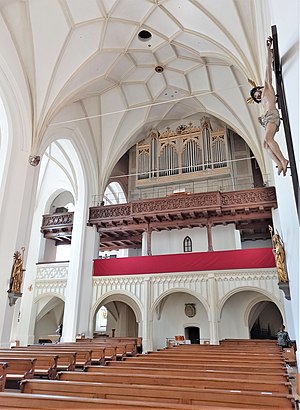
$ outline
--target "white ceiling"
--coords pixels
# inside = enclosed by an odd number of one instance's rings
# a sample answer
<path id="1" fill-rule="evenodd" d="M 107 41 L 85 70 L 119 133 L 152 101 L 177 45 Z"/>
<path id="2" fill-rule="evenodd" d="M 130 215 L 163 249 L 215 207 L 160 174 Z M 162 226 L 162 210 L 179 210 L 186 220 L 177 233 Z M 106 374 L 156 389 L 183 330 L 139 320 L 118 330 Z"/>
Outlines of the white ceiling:
<path id="1" fill-rule="evenodd" d="M 46 134 L 63 126 L 80 128 L 89 146 L 93 148 L 103 169 L 110 169 L 127 149 L 152 127 L 162 127 L 176 120 L 183 120 L 191 116 L 200 118 L 200 113 L 210 114 L 224 121 L 244 138 L 260 161 L 261 149 L 259 130 L 256 119 L 258 113 L 257 108 L 246 104 L 249 90 L 248 77 L 261 82 L 257 50 L 258 40 L 256 36 L 257 12 L 253 0 L 13 0 L 0 0 L 2 16 L 14 43 L 27 85 L 32 107 L 33 127 L 33 146 L 37 150 Z M 142 30 L 147 30 L 153 35 L 149 41 L 140 41 L 137 34 Z M 163 73 L 157 73 L 154 68 L 160 64 L 164 69 Z"/>

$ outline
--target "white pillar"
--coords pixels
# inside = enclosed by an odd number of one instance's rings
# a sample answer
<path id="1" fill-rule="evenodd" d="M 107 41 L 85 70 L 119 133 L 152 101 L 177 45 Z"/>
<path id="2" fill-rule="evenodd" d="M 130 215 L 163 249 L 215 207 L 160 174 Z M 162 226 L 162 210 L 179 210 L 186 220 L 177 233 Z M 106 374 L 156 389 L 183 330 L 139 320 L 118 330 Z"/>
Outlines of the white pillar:
<path id="1" fill-rule="evenodd" d="M 93 335 L 89 329 L 90 315 L 90 310 L 92 298 L 93 274 L 93 260 L 98 257 L 99 253 L 99 235 L 95 226 L 86 226 L 83 257 L 82 268 L 82 272 L 80 284 L 80 289 L 79 302 L 80 306 L 78 315 L 78 322 L 77 333 L 84 333 L 88 337 L 92 337 Z M 65 316 L 66 314 L 66 308 L 65 310 Z"/>
<path id="2" fill-rule="evenodd" d="M 65 310 L 64 309 L 63 331 L 61 341 L 68 342 L 75 341 L 76 335 L 79 331 L 78 326 L 85 314 L 80 315 L 80 309 L 82 308 L 81 297 L 83 294 L 84 280 L 89 274 L 92 275 L 92 271 L 88 272 L 89 269 L 85 263 L 86 259 L 85 253 L 87 250 L 85 246 L 85 242 L 88 235 L 87 233 L 88 229 L 86 217 L 87 213 L 87 209 L 83 206 L 80 206 L 81 202 L 77 201 L 80 203 L 75 204 L 74 222 L 73 223 L 72 238 L 70 260 L 69 268 L 66 291 Z M 90 308 L 91 293 L 89 300 L 85 301 L 86 305 Z M 88 321 L 86 324 L 86 329 L 88 329 Z M 92 286 L 88 284 L 87 288 Z"/>
<path id="3" fill-rule="evenodd" d="M 208 290 L 209 312 L 209 318 L 210 340 L 210 344 L 219 344 L 219 324 L 217 318 L 217 304 L 218 300 L 217 289 L 217 284 L 213 274 L 210 274 L 208 278 L 208 284 L 207 282 Z"/>
<path id="4" fill-rule="evenodd" d="M 143 319 L 142 331 L 143 343 L 143 351 L 146 352 L 153 350 L 152 329 L 153 323 L 151 313 L 151 285 L 150 278 L 145 278 L 144 282 L 143 283 L 144 288 L 143 297 L 144 306 Z"/>
<path id="5" fill-rule="evenodd" d="M 15 149 L 12 154 L 10 160 L 10 166 L 7 162 L 8 171 L 1 181 L 0 210 L 0 259 L 1 263 L 0 286 L 0 292 L 2 296 L 0 299 L 0 346 L 6 347 L 10 345 L 13 332 L 14 334 L 13 323 L 16 327 L 20 306 L 20 301 L 10 307 L 7 293 L 13 262 L 13 256 L 16 251 L 21 251 L 21 247 L 25 246 L 25 261 L 27 257 L 27 243 L 30 230 L 32 206 L 32 192 L 34 189 L 35 168 L 28 164 L 28 154 L 24 151 Z M 24 278 L 21 291 L 24 287 Z"/>
<path id="6" fill-rule="evenodd" d="M 146 231 L 145 230 L 142 234 L 142 256 L 146 256 L 147 255 L 148 243 L 147 245 L 148 236 Z"/>

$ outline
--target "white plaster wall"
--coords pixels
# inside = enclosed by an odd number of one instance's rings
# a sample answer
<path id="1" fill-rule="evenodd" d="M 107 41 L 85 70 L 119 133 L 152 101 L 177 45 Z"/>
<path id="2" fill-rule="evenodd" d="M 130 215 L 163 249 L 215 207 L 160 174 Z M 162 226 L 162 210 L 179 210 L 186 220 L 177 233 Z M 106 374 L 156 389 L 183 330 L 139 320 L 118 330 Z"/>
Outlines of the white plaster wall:
<path id="1" fill-rule="evenodd" d="M 218 250 L 225 250 L 240 249 L 241 247 L 241 241 L 236 238 L 238 238 L 236 229 L 234 224 L 230 224 L 225 226 L 219 225 L 212 227 L 212 235 L 213 249 L 217 251 Z"/>
<path id="2" fill-rule="evenodd" d="M 30 243 L 28 249 L 28 259 L 27 270 L 24 279 L 24 290 L 28 289 L 30 286 L 35 287 L 36 273 L 36 262 L 55 261 L 56 249 L 54 241 L 49 240 L 45 241 L 42 237 L 40 230 L 42 219 L 42 215 L 49 212 L 50 205 L 55 197 L 64 190 L 72 190 L 72 185 L 60 166 L 55 161 L 49 161 L 46 157 L 42 157 L 41 168 L 36 168 L 36 172 L 39 172 L 39 178 L 36 199 L 36 205 L 32 223 Z M 21 318 L 16 333 L 16 338 L 21 341 L 21 344 L 33 343 L 35 322 L 35 310 L 33 304 L 34 296 L 34 292 L 25 291 L 22 297 L 21 312 Z M 42 247 L 44 252 L 40 252 Z"/>
<path id="3" fill-rule="evenodd" d="M 244 241 L 241 243 L 242 249 L 259 248 L 272 248 L 272 244 L 271 239 L 267 239 L 269 240 L 262 240 L 248 241 Z"/>
<path id="4" fill-rule="evenodd" d="M 63 192 L 57 196 L 54 200 L 49 210 L 49 213 L 51 213 L 55 212 L 56 208 L 64 207 L 68 204 L 70 203 L 74 204 L 74 199 L 71 193 L 69 192 Z"/>
<path id="5" fill-rule="evenodd" d="M 209 339 L 209 329 L 207 313 L 202 303 L 195 297 L 187 293 L 179 292 L 167 296 L 162 302 L 161 310 L 159 318 L 155 313 L 153 319 L 153 349 L 155 350 L 166 346 L 166 338 L 174 338 L 175 335 L 185 335 L 184 328 L 190 326 L 200 327 L 200 338 Z M 192 318 L 187 317 L 185 314 L 185 303 L 195 303 L 196 311 L 196 315 Z"/>
<path id="6" fill-rule="evenodd" d="M 254 292 L 250 292 L 244 291 L 234 295 L 228 299 L 223 307 L 221 314 L 220 327 L 220 339 L 229 338 L 249 338 L 249 331 L 248 322 L 247 318 L 245 314 L 246 310 L 250 303 L 258 294 Z"/>
<path id="7" fill-rule="evenodd" d="M 152 232 L 151 247 L 153 255 L 179 253 L 183 253 L 183 242 L 186 236 L 190 237 L 192 241 L 192 252 L 207 252 L 208 248 L 207 230 L 204 226 L 203 228 L 194 228 L 192 229 L 186 228 L 179 230 L 174 229 L 171 231 Z M 212 234 L 213 250 L 224 250 L 241 249 L 241 242 L 239 233 L 235 228 L 235 224 L 230 224 L 225 226 L 219 225 L 212 228 Z M 146 238 L 144 234 L 143 239 L 145 242 Z"/>
<path id="8" fill-rule="evenodd" d="M 56 334 L 56 330 L 58 326 L 57 322 L 57 318 L 55 313 L 55 309 L 52 309 L 36 323 L 35 330 L 35 343 L 38 343 L 39 339 L 48 339 L 49 334 L 50 335 L 54 335 Z"/>
<path id="9" fill-rule="evenodd" d="M 299 0 L 290 0 L 286 3 L 279 1 L 269 0 L 269 5 L 271 13 L 269 24 L 277 26 L 279 49 L 282 61 L 283 78 L 292 137 L 298 174 L 298 178 L 300 178 L 300 156 L 299 133 L 299 62 L 300 58 L 299 39 Z M 277 196 L 279 206 L 278 210 L 274 213 L 275 224 L 284 242 L 286 254 L 287 266 L 291 287 L 291 301 L 285 300 L 285 306 L 287 317 L 287 321 L 286 325 L 292 339 L 296 339 L 298 345 L 300 345 L 300 309 L 299 290 L 300 286 L 299 277 L 299 245 L 300 231 L 290 173 L 288 170 L 286 178 L 275 177 Z M 285 155 L 287 152 L 283 130 L 283 126 L 277 140 Z"/>
<path id="10" fill-rule="evenodd" d="M 191 229 L 185 228 L 181 230 L 164 231 L 158 232 L 152 232 L 151 246 L 153 255 L 166 254 L 179 253 L 183 253 L 183 242 L 185 237 L 188 236 L 192 239 L 192 248 L 193 252 L 206 252 L 208 248 L 207 241 L 207 233 L 206 228 L 195 228 Z"/>

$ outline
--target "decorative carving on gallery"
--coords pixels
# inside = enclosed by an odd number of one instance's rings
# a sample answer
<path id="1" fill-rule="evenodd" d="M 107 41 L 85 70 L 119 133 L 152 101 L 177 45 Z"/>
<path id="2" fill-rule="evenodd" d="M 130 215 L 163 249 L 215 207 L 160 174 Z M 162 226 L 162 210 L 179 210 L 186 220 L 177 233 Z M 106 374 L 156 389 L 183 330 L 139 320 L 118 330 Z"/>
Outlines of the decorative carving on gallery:
<path id="1" fill-rule="evenodd" d="M 63 280 L 67 279 L 68 275 L 68 265 L 66 266 L 46 266 L 48 267 L 42 266 L 38 266 L 36 279 L 39 280 L 47 280 L 51 279 L 56 280 Z"/>
<path id="2" fill-rule="evenodd" d="M 264 188 L 256 188 L 252 190 L 223 193 L 221 195 L 222 201 L 221 199 L 222 205 L 245 204 L 254 203 L 254 204 L 262 202 L 272 202 L 276 201 L 276 192 L 274 187 L 269 187 L 268 189 Z"/>
<path id="3" fill-rule="evenodd" d="M 92 223 L 99 219 L 127 216 L 133 216 L 147 213 L 174 210 L 182 210 L 190 208 L 197 208 L 200 213 L 200 207 L 207 208 L 207 207 L 220 206 L 258 204 L 265 201 L 269 207 L 273 207 L 277 206 L 275 188 L 270 186 L 269 188 L 256 188 L 252 190 L 239 192 L 225 193 L 218 192 L 177 195 L 177 194 L 172 197 L 138 201 L 131 202 L 131 204 L 121 205 L 115 205 L 90 208 L 90 214 L 89 221 Z"/>
<path id="4" fill-rule="evenodd" d="M 67 212 L 65 213 L 59 214 L 43 215 L 42 226 L 45 227 L 55 226 L 56 227 L 60 225 L 73 225 L 73 222 L 74 212 Z"/>

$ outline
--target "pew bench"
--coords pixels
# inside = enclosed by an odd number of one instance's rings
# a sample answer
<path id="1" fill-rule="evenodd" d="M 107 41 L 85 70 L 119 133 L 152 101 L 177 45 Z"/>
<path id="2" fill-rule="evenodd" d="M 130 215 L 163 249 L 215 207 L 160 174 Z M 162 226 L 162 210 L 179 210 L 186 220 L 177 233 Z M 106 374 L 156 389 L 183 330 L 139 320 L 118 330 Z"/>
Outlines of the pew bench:
<path id="1" fill-rule="evenodd" d="M 57 354 L 45 351 L 41 352 L 32 350 L 33 351 L 12 351 L 4 353 L 0 352 L 0 360 L 4 359 L 8 361 L 10 357 L 19 358 L 35 358 L 35 370 L 34 375 L 40 377 L 45 377 L 49 379 L 55 379 L 58 370 L 62 371 L 65 370 L 75 371 L 76 355 L 73 353 Z"/>
<path id="2" fill-rule="evenodd" d="M 117 338 L 105 339 L 99 338 L 99 342 L 97 339 L 83 339 L 79 341 L 76 341 L 76 344 L 83 346 L 96 346 L 100 347 L 107 348 L 113 347 L 118 348 L 120 354 L 124 349 L 125 351 L 125 355 L 130 356 L 134 356 L 136 355 L 138 350 L 141 351 L 141 347 L 137 345 L 137 342 L 135 338 Z"/>
<path id="3" fill-rule="evenodd" d="M 209 361 L 212 363 L 218 362 L 227 363 L 258 363 L 262 365 L 269 364 L 284 366 L 286 362 L 283 357 L 273 358 L 259 357 L 250 355 L 246 355 L 240 356 L 234 354 L 230 355 L 200 354 L 196 354 L 194 355 L 190 353 L 188 354 L 160 354 L 160 352 L 157 354 L 153 353 L 149 354 L 145 354 L 132 358 L 126 358 L 126 361 L 131 361 L 137 358 L 140 360 L 156 360 L 158 361 L 163 360 L 167 360 L 171 362 L 176 361 L 180 362 L 183 361 L 187 363 L 194 363 L 205 362 Z"/>
<path id="4" fill-rule="evenodd" d="M 223 370 L 202 369 L 198 370 L 193 368 L 192 374 L 196 377 L 230 378 L 232 380 L 241 379 L 245 380 L 254 378 L 259 381 L 264 381 L 265 380 L 277 382 L 287 382 L 289 379 L 288 373 L 278 372 L 270 373 L 266 373 L 262 371 L 258 372 Z M 173 374 L 175 375 L 190 376 L 192 372 L 188 369 L 183 369 L 178 367 L 173 369 L 160 367 L 143 367 L 127 366 L 123 368 L 121 364 L 118 366 L 88 366 L 85 368 L 85 372 L 106 372 L 104 373 L 126 372 L 130 374 L 144 374 L 146 373 L 156 375 Z"/>
<path id="5" fill-rule="evenodd" d="M 26 347 L 18 347 L 11 348 L 15 352 L 35 352 L 44 354 L 44 353 L 56 355 L 60 356 L 58 367 L 63 366 L 62 359 L 62 355 L 72 355 L 64 365 L 69 367 L 70 371 L 74 366 L 77 367 L 82 368 L 91 364 L 92 364 L 92 351 L 88 349 L 84 349 L 78 348 L 75 351 L 75 343 L 71 346 L 65 346 L 53 344 L 35 345 L 30 345 Z"/>
<path id="6" fill-rule="evenodd" d="M 27 410 L 36 409 L 40 410 L 73 409 L 80 409 L 117 410 L 201 410 L 212 410 L 212 406 L 199 406 L 175 404 L 160 404 L 158 403 L 152 404 L 148 402 L 136 401 L 110 400 L 93 398 L 81 397 L 42 395 L 36 394 L 14 393 L 7 392 L 1 393 L 0 391 L 0 408 L 11 409 L 21 409 L 23 408 Z"/>
<path id="7" fill-rule="evenodd" d="M 0 357 L 0 363 L 6 363 L 6 372 L 5 383 L 4 388 L 19 388 L 19 382 L 24 379 L 30 379 L 34 377 L 36 360 L 35 358 L 8 357 L 3 359 L 4 358 Z"/>
<path id="8" fill-rule="evenodd" d="M 73 351 L 77 353 L 76 360 L 76 367 L 79 363 L 81 366 L 81 359 L 80 361 L 81 354 L 84 354 L 84 352 L 89 352 L 90 356 L 89 360 L 88 359 L 85 365 L 82 360 L 82 367 L 89 365 L 88 361 L 91 360 L 91 364 L 98 364 L 105 365 L 105 347 L 101 347 L 96 345 L 87 344 L 81 345 L 75 342 L 59 342 L 51 345 L 50 343 L 41 345 L 40 346 L 41 349 L 46 348 L 52 349 L 64 350 L 69 350 Z M 115 354 L 115 350 L 113 349 L 109 351 L 109 348 L 106 354 L 111 360 Z M 34 346 L 38 346 L 36 345 L 31 345 L 28 347 Z"/>
<path id="9" fill-rule="evenodd" d="M 287 382 L 271 382 L 267 380 L 263 380 L 257 381 L 254 375 L 252 379 L 245 380 L 241 378 L 238 380 L 216 378 L 210 377 L 197 377 L 193 374 L 188 376 L 184 376 L 180 373 L 173 375 L 167 373 L 163 375 L 155 375 L 147 373 L 133 374 L 126 372 L 126 370 L 117 369 L 114 373 L 100 372 L 59 372 L 57 376 L 57 380 L 70 381 L 106 383 L 120 383 L 133 384 L 156 385 L 201 388 L 213 388 L 231 390 L 239 390 L 258 391 L 283 393 L 287 394 L 291 393 L 291 383 Z"/>
<path id="10" fill-rule="evenodd" d="M 168 350 L 175 349 L 181 350 L 181 351 L 190 349 L 191 350 L 197 350 L 197 349 L 209 352 L 210 351 L 234 352 L 256 353 L 267 354 L 280 354 L 280 350 L 278 350 L 278 347 L 272 348 L 271 349 L 267 348 L 257 347 L 258 348 L 253 347 L 249 348 L 241 346 L 234 347 L 234 346 L 223 347 L 218 345 L 178 345 L 180 346 L 176 346 L 169 348 L 168 349 Z M 184 348 L 181 347 L 184 346 Z M 192 348 L 189 347 L 192 346 Z M 198 347 L 193 347 L 196 346 Z M 207 346 L 209 347 L 204 347 Z"/>
<path id="11" fill-rule="evenodd" d="M 223 347 L 219 345 L 197 345 L 180 345 L 167 348 L 160 350 L 159 352 L 169 351 L 180 352 L 208 352 L 206 353 L 212 352 L 233 353 L 256 354 L 261 354 L 269 356 L 274 355 L 282 356 L 282 353 L 278 347 L 270 348 L 253 347 L 249 348 L 239 345 L 236 347 L 232 346 L 227 347 Z"/>
<path id="12" fill-rule="evenodd" d="M 162 360 L 149 360 L 131 359 L 129 360 L 125 360 L 121 362 L 108 362 L 107 364 L 110 366 L 124 367 L 128 366 L 130 367 L 134 366 L 139 367 L 162 367 L 170 369 L 175 368 L 179 371 L 182 369 L 188 369 L 192 372 L 195 370 L 204 370 L 208 369 L 213 370 L 233 370 L 239 372 L 241 371 L 246 372 L 250 372 L 254 373 L 263 371 L 265 373 L 281 372 L 286 373 L 286 368 L 282 365 L 276 365 L 268 363 L 261 365 L 258 363 L 220 363 L 222 362 L 214 363 L 209 362 L 211 361 L 195 362 L 184 362 L 186 361 L 179 362 L 175 360 L 171 362 L 171 361 L 160 359 Z"/>
<path id="13" fill-rule="evenodd" d="M 223 351 L 222 349 L 218 350 L 209 350 L 195 349 L 195 350 L 191 348 L 190 350 L 186 349 L 187 350 L 166 349 L 158 351 L 152 351 L 145 354 L 137 354 L 136 357 L 145 356 L 158 356 L 162 357 L 177 356 L 182 356 L 186 357 L 190 356 L 205 357 L 203 356 L 211 357 L 215 356 L 216 357 L 227 357 L 252 358 L 258 360 L 262 358 L 267 358 L 273 360 L 284 359 L 284 355 L 283 352 L 270 353 L 266 354 L 266 353 L 257 352 L 233 351 L 227 351 L 229 350 Z"/>
<path id="14" fill-rule="evenodd" d="M 155 403 L 175 403 L 187 405 L 209 405 L 223 407 L 255 409 L 259 408 L 280 409 L 293 409 L 292 395 L 280 393 L 233 390 L 190 388 L 184 387 L 164 386 L 142 385 L 131 385 L 123 383 L 89 383 L 64 381 L 32 380 L 23 380 L 21 383 L 21 391 L 25 393 L 70 396 L 92 397 L 96 398 L 122 400 L 133 400 L 145 401 Z"/>

